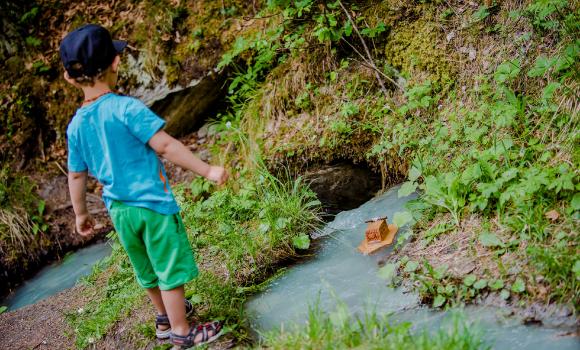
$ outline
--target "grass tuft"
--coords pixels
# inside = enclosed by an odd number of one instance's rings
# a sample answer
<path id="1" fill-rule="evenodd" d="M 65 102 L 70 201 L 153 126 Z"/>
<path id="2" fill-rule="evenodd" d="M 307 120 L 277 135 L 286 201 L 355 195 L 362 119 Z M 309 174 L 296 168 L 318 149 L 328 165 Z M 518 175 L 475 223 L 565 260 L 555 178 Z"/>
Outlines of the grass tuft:
<path id="1" fill-rule="evenodd" d="M 378 349 L 414 349 L 418 350 L 429 349 L 489 349 L 478 330 L 464 321 L 460 313 L 454 313 L 444 321 L 439 329 L 431 332 L 424 330 L 414 330 L 409 322 L 395 323 L 385 316 L 379 316 L 373 313 L 367 313 L 361 317 L 352 316 L 344 303 L 339 303 L 336 310 L 330 314 L 315 306 L 310 308 L 306 325 L 295 325 L 289 330 L 281 329 L 266 333 L 259 348 L 278 349 Z"/>

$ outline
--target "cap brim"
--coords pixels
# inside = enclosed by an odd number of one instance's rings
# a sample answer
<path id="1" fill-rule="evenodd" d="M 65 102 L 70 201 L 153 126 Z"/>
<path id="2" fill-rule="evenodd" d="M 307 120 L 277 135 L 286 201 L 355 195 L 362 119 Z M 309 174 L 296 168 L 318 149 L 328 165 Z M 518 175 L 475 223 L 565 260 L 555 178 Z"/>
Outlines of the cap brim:
<path id="1" fill-rule="evenodd" d="M 114 46 L 117 53 L 120 54 L 122 53 L 128 44 L 126 41 L 114 40 L 113 41 L 113 46 Z"/>

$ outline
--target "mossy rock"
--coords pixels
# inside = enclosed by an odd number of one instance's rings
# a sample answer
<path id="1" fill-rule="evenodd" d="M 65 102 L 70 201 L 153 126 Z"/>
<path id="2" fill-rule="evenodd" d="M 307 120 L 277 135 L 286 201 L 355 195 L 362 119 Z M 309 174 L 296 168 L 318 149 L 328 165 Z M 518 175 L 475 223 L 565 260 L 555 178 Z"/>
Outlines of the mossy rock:
<path id="1" fill-rule="evenodd" d="M 455 68 L 450 63 L 454 54 L 445 48 L 445 41 L 444 34 L 440 29 L 435 22 L 421 18 L 413 22 L 407 23 L 402 22 L 391 30 L 385 49 L 385 59 L 392 66 L 400 71 L 409 80 L 413 82 L 420 82 L 429 79 L 436 86 L 440 88 L 449 84 L 453 81 L 456 74 Z"/>

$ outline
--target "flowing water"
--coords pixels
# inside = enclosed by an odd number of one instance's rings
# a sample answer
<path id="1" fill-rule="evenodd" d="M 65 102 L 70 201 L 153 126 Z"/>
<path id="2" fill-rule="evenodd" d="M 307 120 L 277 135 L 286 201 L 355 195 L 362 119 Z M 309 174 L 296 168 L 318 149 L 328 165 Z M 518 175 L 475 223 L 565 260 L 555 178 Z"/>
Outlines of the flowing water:
<path id="1" fill-rule="evenodd" d="M 329 223 L 321 232 L 320 245 L 315 258 L 300 263 L 290 268 L 279 278 L 275 280 L 261 293 L 249 300 L 246 306 L 252 328 L 260 333 L 291 324 L 304 322 L 307 318 L 309 307 L 317 304 L 323 310 L 330 312 L 334 310 L 338 301 L 345 302 L 351 313 L 360 315 L 366 312 L 375 312 L 379 314 L 391 314 L 391 321 L 411 321 L 416 329 L 435 330 L 447 316 L 445 312 L 437 311 L 420 306 L 417 295 L 413 293 L 406 293 L 401 289 L 388 288 L 383 280 L 377 277 L 378 263 L 393 249 L 390 247 L 370 256 L 364 256 L 355 249 L 363 238 L 366 226 L 365 220 L 386 215 L 390 218 L 398 211 L 403 210 L 405 203 L 410 200 L 416 198 L 415 194 L 402 198 L 397 197 L 398 186 L 383 195 L 368 202 L 356 209 L 338 214 L 333 222 Z M 486 339 L 497 349 L 580 349 L 580 340 L 576 337 L 563 337 L 557 336 L 568 329 L 551 328 L 535 326 L 524 326 L 518 319 L 502 316 L 502 310 L 490 307 L 469 306 L 462 311 L 466 319 L 475 322 L 484 334 Z"/>
<path id="2" fill-rule="evenodd" d="M 1 305 L 8 306 L 8 310 L 14 310 L 30 304 L 33 304 L 47 297 L 69 288 L 73 287 L 80 277 L 90 274 L 92 268 L 97 262 L 111 253 L 111 247 L 109 243 L 103 242 L 79 250 L 67 256 L 62 260 L 45 267 L 41 270 L 33 277 L 25 282 L 4 300 L 2 301 Z"/>

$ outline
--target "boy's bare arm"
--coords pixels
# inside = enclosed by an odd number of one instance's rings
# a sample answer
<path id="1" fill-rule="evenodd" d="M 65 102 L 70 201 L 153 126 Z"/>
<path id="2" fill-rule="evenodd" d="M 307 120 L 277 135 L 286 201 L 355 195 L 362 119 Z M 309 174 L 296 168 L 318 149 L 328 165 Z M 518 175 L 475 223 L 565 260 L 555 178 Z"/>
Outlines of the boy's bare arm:
<path id="1" fill-rule="evenodd" d="M 85 236 L 93 233 L 94 222 L 88 211 L 86 203 L 86 194 L 87 172 L 69 172 L 68 176 L 69 190 L 73 207 L 76 217 L 76 228 L 79 234 Z"/>
<path id="2" fill-rule="evenodd" d="M 165 132 L 161 130 L 154 135 L 148 142 L 149 146 L 155 150 L 159 155 L 175 164 L 192 171 L 208 179 L 217 183 L 218 185 L 224 183 L 227 179 L 228 175 L 223 167 L 215 166 L 211 166 L 197 157 L 183 144 Z"/>

